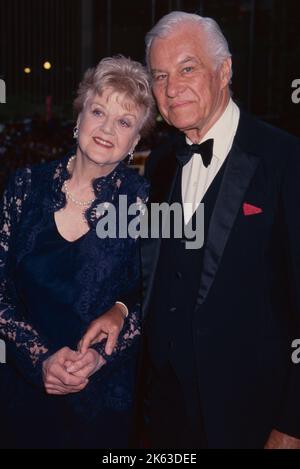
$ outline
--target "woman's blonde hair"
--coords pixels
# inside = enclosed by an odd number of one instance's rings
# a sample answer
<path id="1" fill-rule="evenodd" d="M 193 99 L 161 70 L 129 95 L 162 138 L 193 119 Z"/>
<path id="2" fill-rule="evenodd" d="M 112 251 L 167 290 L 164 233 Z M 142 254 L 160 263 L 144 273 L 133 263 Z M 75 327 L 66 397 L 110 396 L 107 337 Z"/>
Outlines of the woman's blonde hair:
<path id="1" fill-rule="evenodd" d="M 124 94 L 125 98 L 131 100 L 138 107 L 145 109 L 145 114 L 141 126 L 140 133 L 142 137 L 146 136 L 154 126 L 155 120 L 155 102 L 151 91 L 149 74 L 146 69 L 138 62 L 132 60 L 121 55 L 103 58 L 96 67 L 88 69 L 85 73 L 83 79 L 79 85 L 76 98 L 73 105 L 76 117 L 81 113 L 88 99 L 96 94 L 100 95 L 109 87 L 115 91 Z"/>

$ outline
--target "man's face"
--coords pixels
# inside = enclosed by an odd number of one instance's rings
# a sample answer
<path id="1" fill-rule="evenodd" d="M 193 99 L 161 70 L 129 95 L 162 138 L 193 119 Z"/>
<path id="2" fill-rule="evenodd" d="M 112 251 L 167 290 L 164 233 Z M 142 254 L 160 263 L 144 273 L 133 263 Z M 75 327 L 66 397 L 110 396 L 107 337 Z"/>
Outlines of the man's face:
<path id="1" fill-rule="evenodd" d="M 183 131 L 193 140 L 198 140 L 214 123 L 224 111 L 229 97 L 228 84 L 230 77 L 230 59 L 225 60 L 218 70 L 206 50 L 205 37 L 198 25 L 188 23 L 180 26 L 166 38 L 155 38 L 151 46 L 149 61 L 153 79 L 153 91 L 161 114 L 168 123 Z"/>

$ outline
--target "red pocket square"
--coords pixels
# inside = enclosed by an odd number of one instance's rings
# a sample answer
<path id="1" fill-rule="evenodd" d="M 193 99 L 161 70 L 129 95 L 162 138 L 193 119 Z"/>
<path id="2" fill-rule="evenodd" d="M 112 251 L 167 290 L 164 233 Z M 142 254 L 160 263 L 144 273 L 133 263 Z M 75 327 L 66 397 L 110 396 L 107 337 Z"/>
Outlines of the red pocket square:
<path id="1" fill-rule="evenodd" d="M 258 214 L 261 213 L 262 213 L 262 209 L 253 205 L 247 203 L 243 203 L 243 212 L 245 216 Z"/>

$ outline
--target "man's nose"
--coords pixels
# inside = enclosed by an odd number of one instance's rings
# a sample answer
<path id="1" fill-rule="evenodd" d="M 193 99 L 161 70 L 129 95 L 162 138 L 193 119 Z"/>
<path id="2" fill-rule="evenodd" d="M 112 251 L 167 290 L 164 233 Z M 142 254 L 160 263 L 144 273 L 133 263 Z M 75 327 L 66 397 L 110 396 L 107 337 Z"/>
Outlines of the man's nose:
<path id="1" fill-rule="evenodd" d="M 183 85 L 178 77 L 175 77 L 169 76 L 168 79 L 166 92 L 168 97 L 172 98 L 175 97 L 182 92 L 183 88 Z"/>

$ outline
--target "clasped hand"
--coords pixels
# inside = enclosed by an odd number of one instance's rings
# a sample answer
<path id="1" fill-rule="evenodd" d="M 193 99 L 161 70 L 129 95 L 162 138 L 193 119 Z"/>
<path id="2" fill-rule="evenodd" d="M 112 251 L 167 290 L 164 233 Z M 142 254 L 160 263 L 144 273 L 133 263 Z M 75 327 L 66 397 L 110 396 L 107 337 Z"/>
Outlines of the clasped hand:
<path id="1" fill-rule="evenodd" d="M 113 352 L 117 342 L 119 334 L 123 327 L 124 323 L 124 315 L 118 306 L 115 305 L 103 315 L 92 322 L 78 345 L 78 351 L 73 351 L 68 347 L 64 347 L 44 361 L 43 366 L 43 377 L 45 389 L 48 394 L 62 395 L 79 392 L 87 386 L 90 376 L 101 368 L 106 362 L 102 356 L 95 350 L 89 347 L 94 344 L 103 340 L 106 340 L 105 352 L 109 355 Z"/>
<path id="2" fill-rule="evenodd" d="M 45 389 L 48 394 L 62 395 L 79 392 L 87 386 L 90 376 L 101 368 L 105 363 L 105 361 L 98 352 L 90 348 L 83 354 L 80 352 L 71 350 L 69 347 L 64 347 L 44 361 L 43 366 L 43 377 Z"/>

